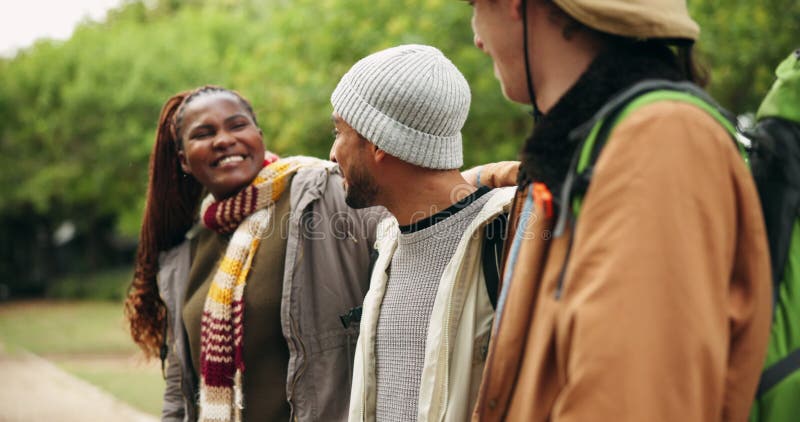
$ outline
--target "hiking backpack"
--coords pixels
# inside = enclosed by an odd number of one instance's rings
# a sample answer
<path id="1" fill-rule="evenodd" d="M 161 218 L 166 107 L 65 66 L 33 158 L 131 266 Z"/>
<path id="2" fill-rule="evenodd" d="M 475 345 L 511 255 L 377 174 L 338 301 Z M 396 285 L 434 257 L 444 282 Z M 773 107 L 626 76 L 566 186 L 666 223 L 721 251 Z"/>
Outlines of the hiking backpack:
<path id="1" fill-rule="evenodd" d="M 756 126 L 745 134 L 752 140 L 751 168 L 761 201 L 769 242 L 773 280 L 774 313 L 766 361 L 750 417 L 751 422 L 800 420 L 800 50 L 797 50 L 779 65 L 776 71 L 777 78 L 758 110 Z"/>
<path id="2" fill-rule="evenodd" d="M 781 110 L 789 106 L 796 123 L 790 130 L 783 122 L 779 126 L 776 119 L 787 120 L 786 113 L 759 113 L 758 135 L 751 135 L 753 160 L 751 169 L 761 198 L 768 233 L 773 273 L 774 315 L 765 367 L 750 418 L 751 422 L 800 420 L 800 307 L 800 178 L 800 115 L 800 69 L 797 54 L 792 65 L 782 64 L 785 73 L 792 73 L 792 86 L 786 83 L 777 88 L 786 93 L 768 104 L 778 103 Z M 638 83 L 614 97 L 588 121 L 571 132 L 569 138 L 583 142 L 574 155 L 560 197 L 560 203 L 569 210 L 559 214 L 553 235 L 557 237 L 563 234 L 568 223 L 574 224 L 579 215 L 583 198 L 590 184 L 595 164 L 612 128 L 633 111 L 648 104 L 666 100 L 686 102 L 699 107 L 717 120 L 730 134 L 744 160 L 750 164 L 748 153 L 739 139 L 733 118 L 701 89 L 692 83 L 661 80 L 648 80 Z M 774 86 L 764 103 L 777 96 Z M 565 270 L 569 257 L 569 252 L 563 265 Z"/>

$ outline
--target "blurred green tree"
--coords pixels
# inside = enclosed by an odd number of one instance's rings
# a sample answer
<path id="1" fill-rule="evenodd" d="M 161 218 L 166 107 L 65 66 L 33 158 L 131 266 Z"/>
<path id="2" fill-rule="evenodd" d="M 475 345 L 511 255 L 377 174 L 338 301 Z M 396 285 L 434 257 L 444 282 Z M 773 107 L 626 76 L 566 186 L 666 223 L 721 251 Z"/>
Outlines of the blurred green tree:
<path id="1" fill-rule="evenodd" d="M 388 2 L 369 0 L 129 0 L 110 12 L 104 22 L 83 22 L 68 41 L 40 41 L 9 59 L 0 59 L 0 205 L 0 280 L 47 280 L 53 273 L 102 266 L 109 262 L 108 251 L 118 247 L 119 239 L 136 240 L 146 188 L 148 158 L 161 105 L 172 94 L 204 84 L 216 84 L 238 90 L 253 102 L 269 148 L 282 155 L 303 154 L 327 157 L 332 140 L 329 96 L 339 78 L 358 59 L 376 50 L 403 43 L 423 43 L 437 46 L 462 70 L 472 87 L 473 103 L 464 133 L 466 165 L 513 158 L 531 125 L 526 109 L 503 99 L 489 59 L 473 46 L 469 22 L 471 10 L 465 3 L 451 0 L 409 0 Z M 689 5 L 704 29 L 700 46 L 712 68 L 712 93 L 736 113 L 754 109 L 772 79 L 771 70 L 795 46 L 800 6 L 795 0 L 766 0 L 762 2 L 695 0 Z M 47 257 L 54 252 L 52 233 L 63 221 L 74 222 L 84 253 L 73 254 L 66 264 Z"/>
<path id="2" fill-rule="evenodd" d="M 763 0 L 757 1 L 735 0 L 689 0 L 690 11 L 702 28 L 699 47 L 711 71 L 710 91 L 724 106 L 736 113 L 754 112 L 773 81 L 775 67 L 792 51 L 800 47 L 800 2 L 793 0 Z"/>

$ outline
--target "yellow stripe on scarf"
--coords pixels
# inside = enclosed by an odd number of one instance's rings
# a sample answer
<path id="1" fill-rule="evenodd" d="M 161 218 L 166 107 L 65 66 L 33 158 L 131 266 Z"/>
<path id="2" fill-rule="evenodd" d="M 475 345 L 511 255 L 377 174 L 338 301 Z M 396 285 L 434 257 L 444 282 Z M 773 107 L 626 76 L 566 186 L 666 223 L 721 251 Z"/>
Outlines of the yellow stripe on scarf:
<path id="1" fill-rule="evenodd" d="M 236 276 L 240 273 L 243 264 L 239 260 L 233 259 L 225 255 L 221 261 L 219 267 L 219 271 L 221 271 L 232 276 Z"/>
<path id="2" fill-rule="evenodd" d="M 235 286 L 237 286 L 245 284 L 248 275 L 251 268 L 252 260 L 254 255 L 258 248 L 260 241 L 260 237 L 254 237 L 251 243 L 250 251 L 248 254 L 243 267 L 235 282 Z"/>
<path id="3" fill-rule="evenodd" d="M 271 199 L 273 202 L 277 202 L 285 188 L 286 184 L 287 178 L 279 178 L 274 181 Z"/>
<path id="4" fill-rule="evenodd" d="M 227 289 L 222 287 L 218 284 L 212 283 L 208 293 L 207 299 L 211 300 L 217 303 L 225 305 L 230 305 L 233 300 L 233 289 Z"/>
<path id="5" fill-rule="evenodd" d="M 252 265 L 252 260 L 256 250 L 257 250 L 260 242 L 260 238 L 253 238 L 250 249 L 244 264 L 226 257 L 223 258 L 218 269 L 236 278 L 233 288 L 225 288 L 217 283 L 212 283 L 208 293 L 208 298 L 220 304 L 231 304 L 233 299 L 233 289 L 237 286 L 245 284 L 248 275 Z"/>

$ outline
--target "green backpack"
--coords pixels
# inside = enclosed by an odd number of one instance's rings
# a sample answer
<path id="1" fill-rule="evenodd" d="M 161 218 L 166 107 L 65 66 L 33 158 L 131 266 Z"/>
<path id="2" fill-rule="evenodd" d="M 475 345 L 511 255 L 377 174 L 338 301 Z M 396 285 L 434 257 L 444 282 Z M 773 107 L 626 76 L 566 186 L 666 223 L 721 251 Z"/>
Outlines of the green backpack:
<path id="1" fill-rule="evenodd" d="M 767 355 L 766 363 L 750 418 L 752 422 L 767 421 L 800 421 L 800 56 L 799 49 L 779 65 L 776 71 L 777 79 L 762 103 L 757 114 L 757 125 L 746 134 L 753 142 L 751 158 L 753 175 L 760 195 L 769 241 L 773 276 L 774 316 Z"/>
<path id="2" fill-rule="evenodd" d="M 753 146 L 754 160 L 752 168 L 762 201 L 770 188 L 782 193 L 775 200 L 793 228 L 791 243 L 787 239 L 791 230 L 786 228 L 786 221 L 781 221 L 765 210 L 773 265 L 775 299 L 774 318 L 767 361 L 751 416 L 751 421 L 775 421 L 800 420 L 800 348 L 800 254 L 800 223 L 797 218 L 800 202 L 800 185 L 796 176 L 800 167 L 800 137 L 781 139 L 780 157 L 787 159 L 785 144 L 791 144 L 794 160 L 793 168 L 784 163 L 771 173 L 770 179 L 758 180 L 763 168 L 774 162 L 765 159 L 762 150 L 775 144 L 766 145 L 756 139 Z M 697 86 L 688 82 L 674 82 L 662 80 L 647 80 L 634 85 L 611 99 L 593 118 L 570 133 L 570 139 L 584 140 L 573 158 L 561 194 L 560 203 L 571 206 L 572 212 L 560 212 L 553 235 L 557 237 L 562 235 L 567 224 L 574 224 L 580 212 L 583 197 L 591 182 L 594 166 L 612 128 L 633 111 L 645 105 L 664 100 L 688 102 L 704 110 L 726 128 L 746 163 L 751 162 L 734 124 L 735 119 Z M 795 85 L 793 100 L 782 97 L 782 104 L 793 104 L 795 112 L 800 115 L 797 98 L 800 93 L 800 86 Z M 773 178 L 775 173 L 783 174 L 783 169 L 793 174 L 791 184 L 788 177 L 780 179 L 778 188 Z M 780 247 L 785 260 L 775 260 L 775 252 Z M 774 271 L 778 267 L 787 271 Z M 569 256 L 563 265 L 565 270 Z M 560 286 L 555 292 L 558 297 Z"/>

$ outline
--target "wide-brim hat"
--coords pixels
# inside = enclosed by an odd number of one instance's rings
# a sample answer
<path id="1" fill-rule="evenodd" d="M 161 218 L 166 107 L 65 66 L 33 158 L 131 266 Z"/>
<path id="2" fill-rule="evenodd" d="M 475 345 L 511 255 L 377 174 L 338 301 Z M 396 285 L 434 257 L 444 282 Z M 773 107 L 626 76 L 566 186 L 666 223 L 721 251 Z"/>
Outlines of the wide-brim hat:
<path id="1" fill-rule="evenodd" d="M 665 39 L 679 39 L 696 41 L 699 36 L 700 28 L 688 13 L 687 5 L 685 0 L 553 0 L 563 11 L 578 21 L 589 27 L 605 33 L 640 39 L 660 38 Z"/>

